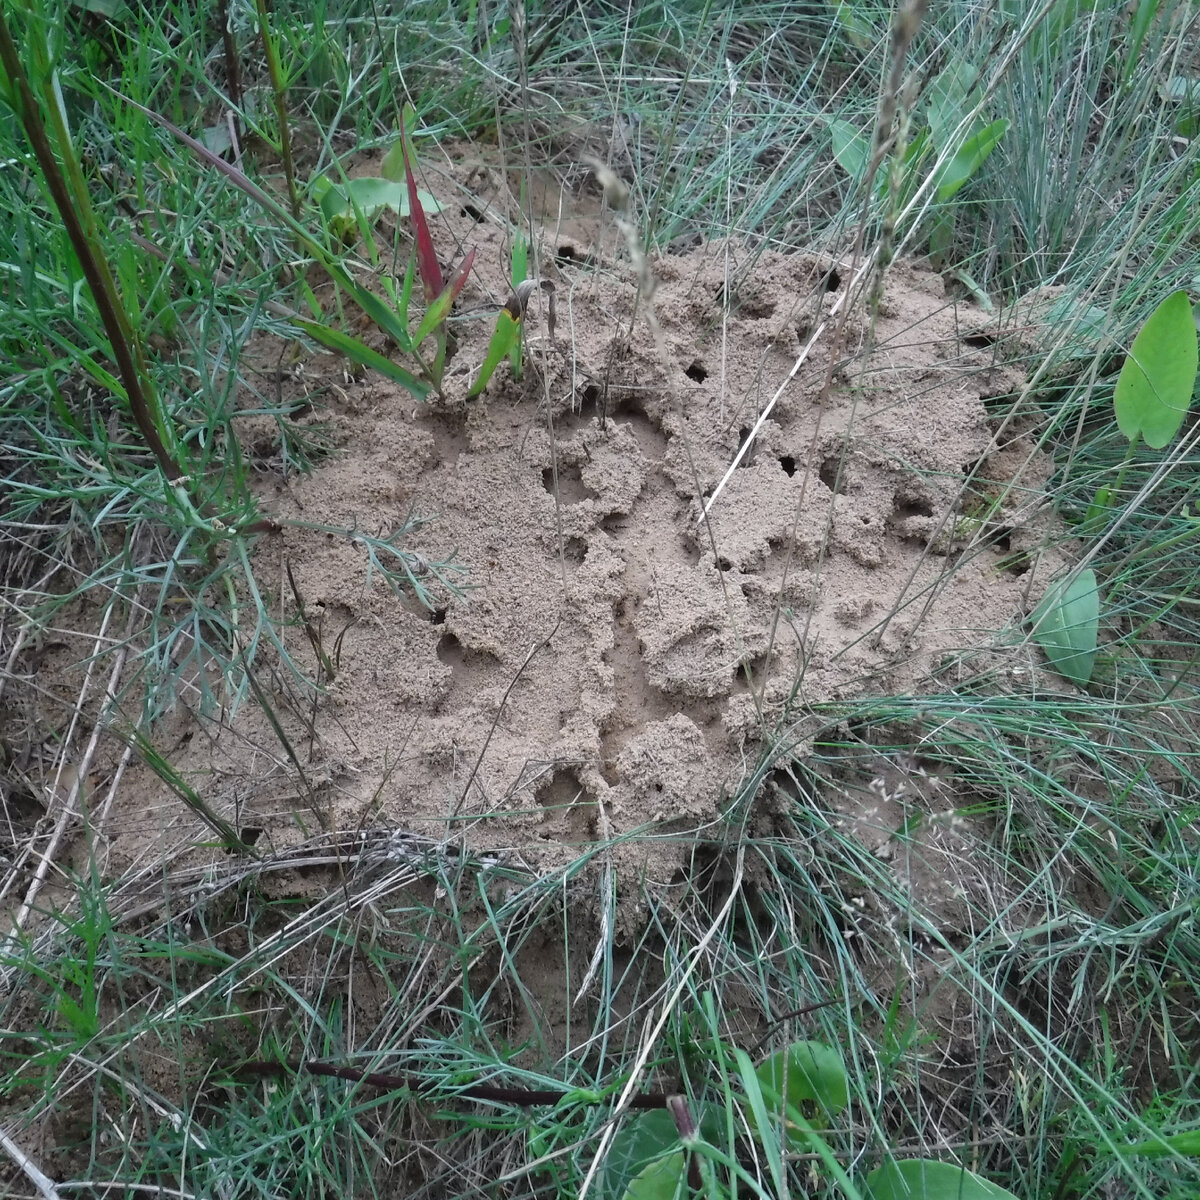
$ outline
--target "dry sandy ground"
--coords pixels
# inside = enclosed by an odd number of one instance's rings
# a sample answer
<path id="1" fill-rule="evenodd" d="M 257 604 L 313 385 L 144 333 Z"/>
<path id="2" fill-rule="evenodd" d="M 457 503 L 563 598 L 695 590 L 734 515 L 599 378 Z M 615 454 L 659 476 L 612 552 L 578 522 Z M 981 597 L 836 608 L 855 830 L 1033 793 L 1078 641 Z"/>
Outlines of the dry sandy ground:
<path id="1" fill-rule="evenodd" d="M 986 315 L 947 295 L 940 277 L 912 262 L 893 266 L 872 336 L 860 302 L 851 303 L 830 373 L 836 316 L 789 379 L 801 350 L 851 282 L 851 264 L 721 242 L 653 259 L 661 345 L 652 337 L 620 234 L 597 198 L 575 197 L 572 219 L 550 192 L 536 242 L 541 275 L 557 286 L 555 338 L 536 300 L 528 318 L 526 371 L 518 383 L 503 364 L 483 398 L 464 400 L 494 320 L 480 308 L 504 299 L 509 236 L 501 177 L 467 157 L 435 184 L 447 206 L 435 233 L 446 265 L 479 248 L 442 400 L 422 405 L 389 383 L 316 354 L 286 384 L 298 396 L 332 380 L 324 421 L 337 449 L 306 477 L 263 476 L 264 506 L 286 525 L 257 545 L 259 578 L 291 623 L 284 635 L 297 660 L 316 668 L 284 570 L 289 565 L 311 620 L 339 667 L 317 700 L 277 691 L 278 712 L 305 770 L 302 780 L 262 713 L 246 705 L 226 728 L 181 711 L 162 732 L 163 751 L 205 799 L 239 826 L 264 829 L 262 848 L 291 846 L 323 823 L 330 828 L 390 827 L 504 853 L 534 870 L 564 863 L 594 843 L 638 831 L 679 832 L 715 823 L 770 737 L 802 744 L 806 711 L 865 693 L 920 691 L 969 651 L 1007 641 L 1059 562 L 1022 555 L 1044 533 L 1044 459 L 986 403 L 1021 386 L 981 329 Z M 402 544 L 467 568 L 463 598 L 441 592 L 432 611 L 369 578 L 361 545 L 285 524 L 291 519 L 389 533 L 413 511 L 432 519 Z M 131 773 L 112 812 L 111 868 L 143 862 L 199 830 L 149 772 Z M 672 839 L 618 848 L 626 880 L 671 878 L 687 848 Z M 704 521 L 701 512 L 766 404 L 779 399 Z M 886 838 L 892 818 L 869 811 Z"/>

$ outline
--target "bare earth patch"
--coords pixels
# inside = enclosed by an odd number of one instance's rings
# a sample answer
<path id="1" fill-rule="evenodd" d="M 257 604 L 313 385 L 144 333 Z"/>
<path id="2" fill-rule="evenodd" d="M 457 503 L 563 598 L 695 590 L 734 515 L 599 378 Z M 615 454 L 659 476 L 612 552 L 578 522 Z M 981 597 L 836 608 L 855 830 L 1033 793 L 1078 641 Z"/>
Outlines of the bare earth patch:
<path id="1" fill-rule="evenodd" d="M 535 871 L 572 860 L 593 843 L 636 832 L 677 833 L 715 822 L 768 738 L 799 728 L 805 707 L 874 693 L 916 691 L 964 651 L 996 645 L 1057 564 L 1021 554 L 1034 540 L 1047 466 L 1019 433 L 1004 432 L 985 402 L 1020 385 L 976 331 L 984 315 L 946 297 L 940 277 L 911 263 L 894 265 L 872 338 L 855 305 L 824 397 L 832 334 L 820 338 L 703 521 L 702 506 L 850 275 L 850 264 L 768 251 L 748 271 L 749 252 L 732 242 L 655 260 L 655 304 L 670 360 L 664 363 L 635 303 L 635 281 L 604 218 L 556 225 L 548 215 L 539 258 L 558 291 L 556 339 L 536 310 L 530 313 L 524 379 L 514 382 L 503 366 L 483 399 L 463 401 L 493 324 L 490 313 L 457 323 L 461 346 L 447 376 L 447 399 L 422 406 L 380 378 L 340 375 L 328 421 L 338 450 L 307 477 L 266 485 L 265 507 L 279 517 L 390 532 L 413 510 L 432 519 L 407 543 L 438 562 L 452 555 L 469 569 L 466 597 L 441 596 L 432 612 L 368 579 L 362 548 L 342 539 L 290 527 L 259 542 L 258 575 L 292 624 L 284 634 L 296 659 L 316 667 L 285 580 L 286 562 L 338 671 L 315 705 L 277 693 L 280 719 L 306 771 L 299 777 L 262 713 L 245 707 L 227 730 L 178 742 L 167 756 L 207 800 L 240 826 L 265 829 L 263 848 L 293 845 L 314 829 L 386 826 L 507 853 Z M 476 277 L 459 303 L 465 313 L 503 297 L 507 242 L 487 211 L 450 202 L 443 259 L 478 245 Z M 147 773 L 118 799 L 114 867 L 142 858 L 159 839 L 180 840 L 179 811 L 144 819 L 157 785 Z M 667 839 L 626 843 L 613 852 L 626 880 L 670 881 L 686 857 L 686 845 Z M 302 387 L 332 361 L 316 358 Z"/>

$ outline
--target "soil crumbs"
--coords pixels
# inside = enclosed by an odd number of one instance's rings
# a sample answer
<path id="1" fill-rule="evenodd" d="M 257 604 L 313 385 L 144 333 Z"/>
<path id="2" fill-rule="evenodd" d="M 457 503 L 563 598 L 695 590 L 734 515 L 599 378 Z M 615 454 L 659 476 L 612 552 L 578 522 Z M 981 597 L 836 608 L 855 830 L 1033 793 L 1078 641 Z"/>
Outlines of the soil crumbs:
<path id="1" fill-rule="evenodd" d="M 287 571 L 337 672 L 316 701 L 276 691 L 277 716 L 305 770 L 302 781 L 268 719 L 248 705 L 218 735 L 191 737 L 196 717 L 180 711 L 166 756 L 218 813 L 266 833 L 259 847 L 282 851 L 313 831 L 385 826 L 504 856 L 533 871 L 553 870 L 604 842 L 624 890 L 676 878 L 689 852 L 687 838 L 623 839 L 623 835 L 688 833 L 716 823 L 764 745 L 781 736 L 801 746 L 806 712 L 866 694 L 913 692 L 972 671 L 963 654 L 983 648 L 991 669 L 1027 671 L 1028 651 L 997 652 L 1060 562 L 1024 553 L 1042 540 L 1047 461 L 988 406 L 1021 386 L 978 330 L 985 315 L 947 297 L 940 277 L 914 263 L 894 264 L 873 329 L 853 302 L 831 373 L 835 303 L 850 283 L 849 263 L 717 243 L 653 260 L 661 341 L 652 336 L 619 233 L 600 212 L 567 222 L 547 216 L 538 248 L 542 276 L 555 282 L 558 320 L 551 338 L 539 295 L 527 319 L 524 378 L 514 381 L 505 363 L 482 398 L 464 401 L 506 290 L 507 222 L 447 194 L 440 249 L 446 264 L 479 247 L 442 399 L 422 404 L 376 375 L 352 375 L 316 355 L 293 385 L 311 391 L 314 377 L 339 372 L 324 422 L 338 449 L 308 476 L 264 482 L 264 507 L 286 524 L 257 548 L 259 582 L 280 604 L 290 653 L 317 672 Z M 434 608 L 388 588 L 357 542 L 286 521 L 391 533 L 416 513 L 429 520 L 397 543 L 433 564 L 454 561 L 466 567 L 464 595 L 453 596 L 425 572 Z M 117 798 L 110 868 L 144 862 L 194 832 L 147 771 Z M 719 494 L 713 494 L 767 404 L 778 398 Z M 851 829 L 868 819 L 852 804 Z M 890 827 L 863 835 L 887 841 Z"/>

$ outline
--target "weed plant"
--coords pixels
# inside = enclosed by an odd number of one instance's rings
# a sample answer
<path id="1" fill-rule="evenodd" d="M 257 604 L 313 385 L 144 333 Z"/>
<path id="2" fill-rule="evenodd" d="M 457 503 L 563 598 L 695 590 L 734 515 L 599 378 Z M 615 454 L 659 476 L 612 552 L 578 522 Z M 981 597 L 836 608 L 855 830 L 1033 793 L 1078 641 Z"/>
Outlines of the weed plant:
<path id="1" fill-rule="evenodd" d="M 312 180 L 343 187 L 348 152 L 391 148 L 410 100 L 432 140 L 500 138 L 526 164 L 606 156 L 627 180 L 651 250 L 695 236 L 786 250 L 861 247 L 935 253 L 953 287 L 995 305 L 1001 333 L 1023 346 L 1029 385 L 997 408 L 997 421 L 1027 423 L 1056 465 L 1050 487 L 1072 559 L 1098 582 L 1097 651 L 1083 687 L 983 655 L 949 660 L 923 693 L 788 710 L 715 826 L 683 834 L 691 869 L 670 883 L 639 881 L 636 922 L 619 913 L 612 847 L 602 841 L 547 875 L 460 848 L 459 831 L 324 830 L 289 855 L 143 863 L 106 875 L 103 820 L 86 808 L 68 891 L 5 941 L 0 962 L 0 1116 L 11 1194 L 236 1196 L 687 1195 L 686 1168 L 666 1190 L 635 1192 L 614 1151 L 628 1145 L 635 1096 L 663 1090 L 706 1114 L 706 1195 L 886 1195 L 870 1173 L 894 1161 L 936 1158 L 1024 1197 L 1197 1196 L 1197 968 L 1195 432 L 1189 419 L 1162 449 L 1130 444 L 1112 418 L 1117 376 L 1137 333 L 1171 292 L 1197 293 L 1199 40 L 1194 3 L 957 0 L 930 7 L 913 35 L 878 171 L 853 147 L 872 144 L 897 14 L 884 3 L 561 5 L 412 4 L 395 11 L 346 5 L 8 5 L 3 9 L 58 162 L 95 215 L 90 247 L 108 266 L 173 475 L 148 441 L 60 204 L 18 120 L 0 122 L 0 414 L 5 690 L 22 649 L 99 600 L 119 629 L 95 653 L 129 657 L 116 706 L 141 739 L 175 701 L 225 710 L 283 680 L 314 689 L 280 632 L 281 600 L 255 575 L 254 540 L 270 536 L 255 473 L 305 471 L 326 452 L 317 391 L 281 386 L 311 317 L 309 269 L 335 274 L 358 252 L 332 235 Z M 838 790 L 868 786 L 880 760 L 902 764 L 907 822 L 893 852 L 946 881 L 943 900 L 921 900 L 838 819 Z M 835 1050 L 845 1070 L 847 1104 L 811 1138 L 751 1081 L 766 1054 L 805 1040 Z M 410 527 L 350 531 L 371 570 L 429 603 L 458 576 L 405 547 Z M 286 208 L 282 219 L 145 114 L 186 132 Z M 5 813 L 18 856 L 21 745 L 3 733 Z M 312 1073 L 308 1061 L 406 1077 L 403 1089 Z M 328 873 L 328 895 L 301 899 L 274 883 L 301 869 Z M 560 1094 L 552 1103 L 477 1097 L 481 1084 Z M 1049 286 L 1031 329 L 1014 300 Z M 372 216 L 350 200 L 339 213 L 361 236 Z M 408 262 L 411 242 L 398 220 L 394 258 Z M 955 802 L 938 810 L 939 779 L 953 777 Z M 0 91 L 13 108 L 17 74 L 7 65 Z M 247 440 L 248 421 L 270 422 L 270 440 Z M 1006 635 L 1034 656 L 1029 628 Z"/>

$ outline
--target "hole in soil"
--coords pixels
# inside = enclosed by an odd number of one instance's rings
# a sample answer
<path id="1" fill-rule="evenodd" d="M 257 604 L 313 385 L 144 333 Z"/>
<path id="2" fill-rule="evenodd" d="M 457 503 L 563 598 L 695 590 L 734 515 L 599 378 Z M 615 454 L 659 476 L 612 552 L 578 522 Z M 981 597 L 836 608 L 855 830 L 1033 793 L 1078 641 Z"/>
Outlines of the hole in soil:
<path id="1" fill-rule="evenodd" d="M 614 536 L 624 531 L 627 526 L 626 517 L 622 514 L 610 514 L 601 519 L 599 526 L 602 531 Z"/>
<path id="2" fill-rule="evenodd" d="M 735 675 L 736 683 L 741 689 L 749 689 L 760 686 L 767 670 L 767 659 L 765 655 L 760 655 L 751 659 L 740 662 Z"/>
<path id="3" fill-rule="evenodd" d="M 794 477 L 796 469 L 796 462 L 794 457 L 790 455 L 782 455 L 779 459 L 780 467 L 788 477 Z"/>
<path id="4" fill-rule="evenodd" d="M 752 298 L 742 302 L 740 310 L 743 315 L 755 320 L 765 319 L 773 315 L 776 309 L 775 302 L 764 298 Z"/>
<path id="5" fill-rule="evenodd" d="M 600 386 L 590 383 L 584 386 L 580 392 L 581 409 L 584 404 L 592 405 L 598 405 L 602 393 Z"/>
<path id="6" fill-rule="evenodd" d="M 917 496 L 895 496 L 893 503 L 893 515 L 900 520 L 917 517 L 931 517 L 935 514 L 933 505 L 928 499 Z"/>
<path id="7" fill-rule="evenodd" d="M 1005 391 L 989 395 L 981 395 L 980 400 L 989 415 L 1005 413 L 1011 408 L 1017 398 L 1017 393 L 1010 391 Z"/>
<path id="8" fill-rule="evenodd" d="M 563 242 L 557 249 L 555 253 L 555 259 L 561 265 L 575 264 L 586 265 L 592 261 L 592 255 L 586 251 L 582 251 L 572 244 Z"/>
<path id="9" fill-rule="evenodd" d="M 431 621 L 434 625 L 441 625 L 445 623 L 448 610 L 444 607 L 433 609 L 430 615 Z"/>
<path id="10" fill-rule="evenodd" d="M 821 280 L 822 287 L 828 292 L 836 291 L 840 288 L 842 281 L 840 273 L 835 268 L 831 268 Z"/>
<path id="11" fill-rule="evenodd" d="M 638 442 L 643 454 L 649 462 L 661 462 L 666 453 L 668 441 L 657 423 L 648 413 L 642 396 L 627 393 L 610 403 L 610 415 L 613 420 L 628 423 Z"/>
<path id="12" fill-rule="evenodd" d="M 694 360 L 685 370 L 685 375 L 697 383 L 702 383 L 707 378 L 708 372 L 702 363 L 698 360 Z"/>
<path id="13" fill-rule="evenodd" d="M 713 295 L 719 307 L 728 307 L 731 312 L 735 311 L 739 314 L 751 319 L 763 319 L 772 316 L 777 308 L 775 302 L 765 297 L 740 295 L 735 291 L 728 294 L 723 283 Z"/>
<path id="14" fill-rule="evenodd" d="M 811 332 L 811 327 L 809 323 L 805 321 L 800 321 L 795 326 L 795 330 L 799 344 L 805 343 L 809 337 Z"/>
<path id="15" fill-rule="evenodd" d="M 458 638 L 453 633 L 445 632 L 439 640 L 437 647 L 437 658 L 453 670 L 462 667 L 466 660 L 466 652 Z"/>
<path id="16" fill-rule="evenodd" d="M 744 468 L 749 467 L 753 464 L 754 455 L 755 453 L 753 445 L 747 445 L 751 438 L 752 432 L 752 428 L 748 426 L 744 426 L 739 429 L 739 451 L 743 446 L 747 447 L 746 452 L 739 465 Z"/>
<path id="17" fill-rule="evenodd" d="M 997 564 L 998 568 L 1014 576 L 1022 576 L 1030 570 L 1030 556 L 1025 552 L 1019 551 L 1004 558 Z"/>
<path id="18" fill-rule="evenodd" d="M 478 223 L 484 220 L 484 212 L 471 202 L 466 202 L 460 210 L 460 215 L 470 217 L 474 222 Z"/>
<path id="19" fill-rule="evenodd" d="M 568 537 L 564 545 L 564 556 L 568 561 L 580 564 L 585 561 L 588 548 L 587 542 L 581 537 Z"/>
<path id="20" fill-rule="evenodd" d="M 239 835 L 242 841 L 249 846 L 254 846 L 264 831 L 262 827 L 250 826 L 246 826 L 240 830 Z"/>
<path id="21" fill-rule="evenodd" d="M 966 346 L 974 348 L 987 348 L 993 346 L 996 341 L 996 337 L 991 334 L 983 332 L 978 332 L 967 336 L 963 339 Z"/>
<path id="22" fill-rule="evenodd" d="M 585 839 L 593 835 L 592 821 L 595 814 L 593 806 L 575 770 L 569 767 L 556 770 L 548 784 L 536 790 L 536 797 L 539 803 L 546 811 L 545 822 L 551 822 L 559 828 L 551 835 L 573 839 Z"/>
<path id="23" fill-rule="evenodd" d="M 840 469 L 841 465 L 841 458 L 837 455 L 827 457 L 823 460 L 819 469 L 819 478 L 833 494 L 844 494 L 846 490 L 846 480 Z"/>
<path id="24" fill-rule="evenodd" d="M 733 566 L 732 562 L 728 559 L 722 556 L 717 558 L 716 563 L 718 570 L 723 573 L 732 570 Z"/>
<path id="25" fill-rule="evenodd" d="M 563 504 L 573 504 L 594 497 L 594 493 L 583 484 L 580 468 L 574 466 L 560 465 L 557 478 L 558 496 Z M 542 479 L 545 490 L 553 496 L 555 493 L 555 478 L 553 468 L 548 467 L 542 470 Z"/>
<path id="26" fill-rule="evenodd" d="M 545 808 L 568 808 L 584 797 L 585 793 L 577 774 L 573 769 L 567 768 L 555 772 L 548 784 L 538 789 L 536 794 L 539 803 Z"/>

